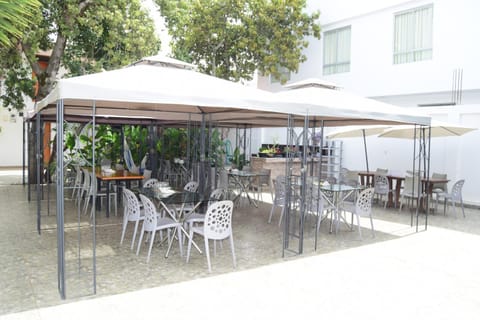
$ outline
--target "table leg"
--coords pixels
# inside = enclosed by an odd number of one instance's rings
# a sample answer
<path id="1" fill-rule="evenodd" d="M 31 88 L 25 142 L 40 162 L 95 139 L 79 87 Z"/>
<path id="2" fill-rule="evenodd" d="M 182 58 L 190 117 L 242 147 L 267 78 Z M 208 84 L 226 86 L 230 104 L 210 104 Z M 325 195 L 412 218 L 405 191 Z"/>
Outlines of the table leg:
<path id="1" fill-rule="evenodd" d="M 169 243 L 166 254 L 165 253 L 165 258 L 169 258 L 168 257 L 170 251 L 177 232 L 177 229 L 175 228 L 172 235 L 172 239 Z M 190 240 L 190 236 L 182 226 L 180 229 L 185 235 L 187 240 Z M 192 243 L 199 253 L 202 254 L 202 251 L 192 238 Z M 179 237 L 183 236 L 181 234 L 177 236 Z"/>
<path id="2" fill-rule="evenodd" d="M 107 180 L 106 185 L 107 190 L 106 191 L 106 217 L 109 218 L 110 204 L 110 182 L 111 181 Z"/>

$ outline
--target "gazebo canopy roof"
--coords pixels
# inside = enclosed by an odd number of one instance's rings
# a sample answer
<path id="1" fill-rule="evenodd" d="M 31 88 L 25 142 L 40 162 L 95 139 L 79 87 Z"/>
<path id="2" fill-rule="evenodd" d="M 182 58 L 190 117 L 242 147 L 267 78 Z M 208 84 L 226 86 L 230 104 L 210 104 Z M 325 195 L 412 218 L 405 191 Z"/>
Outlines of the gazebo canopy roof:
<path id="1" fill-rule="evenodd" d="M 203 119 L 213 122 L 220 126 L 233 127 L 241 125 L 256 127 L 286 127 L 288 114 L 295 115 L 295 126 L 303 126 L 304 117 L 308 115 L 310 126 L 319 126 L 321 120 L 326 120 L 325 126 L 364 124 L 418 123 L 426 125 L 430 124 L 430 117 L 417 115 L 405 109 L 378 102 L 359 108 L 358 102 L 325 95 L 312 97 L 283 94 L 275 94 L 247 86 L 203 74 L 189 69 L 169 67 L 147 63 L 140 63 L 121 69 L 94 74 L 59 80 L 56 86 L 48 96 L 37 104 L 36 109 L 28 115 L 33 118 L 39 111 L 44 119 L 55 120 L 57 101 L 63 101 L 65 119 L 72 121 L 87 121 L 92 118 L 94 106 L 97 122 L 114 123 L 158 123 L 175 126 L 186 124 L 188 121 L 199 122 Z M 308 88 L 289 91 L 316 90 L 338 91 L 319 88 Z M 146 58 L 141 61 L 150 61 Z"/>

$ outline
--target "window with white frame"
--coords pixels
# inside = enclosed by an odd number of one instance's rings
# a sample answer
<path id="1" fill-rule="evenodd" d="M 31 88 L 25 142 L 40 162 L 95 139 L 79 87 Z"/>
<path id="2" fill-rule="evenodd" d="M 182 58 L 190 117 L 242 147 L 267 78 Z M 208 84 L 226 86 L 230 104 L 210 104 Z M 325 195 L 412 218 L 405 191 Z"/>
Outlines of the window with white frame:
<path id="1" fill-rule="evenodd" d="M 323 69 L 323 74 L 326 75 L 338 73 L 349 72 L 350 70 L 350 58 L 351 36 L 351 26 L 341 28 L 325 32 L 324 35 Z"/>
<path id="2" fill-rule="evenodd" d="M 286 67 L 278 66 L 278 70 L 280 74 L 280 77 L 276 77 L 273 75 L 270 76 L 270 83 L 281 83 L 283 79 L 283 81 L 289 81 L 291 76 L 290 69 L 289 71 Z"/>
<path id="3" fill-rule="evenodd" d="M 393 60 L 394 64 L 399 64 L 425 60 L 428 60 L 432 58 L 432 45 L 433 23 L 433 5 L 428 5 L 395 14 L 394 27 L 394 55 Z"/>

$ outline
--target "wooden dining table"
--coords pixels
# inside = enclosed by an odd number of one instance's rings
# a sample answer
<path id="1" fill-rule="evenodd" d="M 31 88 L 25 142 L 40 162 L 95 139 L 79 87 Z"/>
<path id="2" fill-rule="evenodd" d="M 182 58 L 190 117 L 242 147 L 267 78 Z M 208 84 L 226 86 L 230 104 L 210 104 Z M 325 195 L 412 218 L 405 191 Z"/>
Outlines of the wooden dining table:
<path id="1" fill-rule="evenodd" d="M 144 176 L 140 174 L 132 173 L 127 170 L 123 170 L 105 171 L 98 168 L 96 172 L 96 177 L 98 181 L 98 186 L 97 190 L 100 190 L 100 186 L 101 182 L 106 182 L 106 216 L 108 219 L 110 212 L 109 206 L 110 196 L 110 183 L 115 181 L 117 188 L 122 181 L 127 182 L 127 187 L 130 187 L 130 181 L 140 181 L 144 179 Z"/>
<path id="2" fill-rule="evenodd" d="M 386 176 L 389 182 L 389 189 L 393 191 L 388 194 L 387 207 L 398 207 L 402 185 L 405 179 L 405 175 L 393 174 L 387 174 Z M 422 184 L 422 194 L 428 194 L 430 198 L 435 184 L 449 183 L 449 179 L 426 178 L 421 178 Z M 365 186 L 374 186 L 374 177 L 376 173 L 375 171 L 359 171 L 358 174 L 359 175 L 361 184 Z M 420 203 L 420 208 L 422 211 L 426 211 L 426 203 L 423 199 Z"/>

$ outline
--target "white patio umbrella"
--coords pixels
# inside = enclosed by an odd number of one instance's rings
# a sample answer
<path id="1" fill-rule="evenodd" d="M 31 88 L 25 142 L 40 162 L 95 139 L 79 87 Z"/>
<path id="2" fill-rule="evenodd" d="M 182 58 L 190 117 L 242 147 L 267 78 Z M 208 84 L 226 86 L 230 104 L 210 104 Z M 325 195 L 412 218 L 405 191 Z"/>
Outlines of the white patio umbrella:
<path id="1" fill-rule="evenodd" d="M 391 126 L 379 125 L 374 125 L 372 126 L 349 126 L 333 132 L 325 136 L 329 139 L 352 138 L 363 137 L 364 149 L 365 153 L 366 167 L 367 172 L 369 172 L 369 168 L 368 155 L 367 149 L 366 136 L 377 135 L 383 132 Z"/>
<path id="2" fill-rule="evenodd" d="M 472 131 L 479 129 L 477 128 L 467 127 L 460 125 L 444 122 L 433 120 L 432 119 L 430 135 L 432 137 L 439 137 L 460 136 Z M 415 126 L 409 125 L 400 125 L 386 130 L 378 136 L 380 137 L 397 138 L 406 139 L 415 139 Z M 423 128 L 429 128 L 427 126 Z M 418 138 L 418 132 L 417 135 Z"/>

